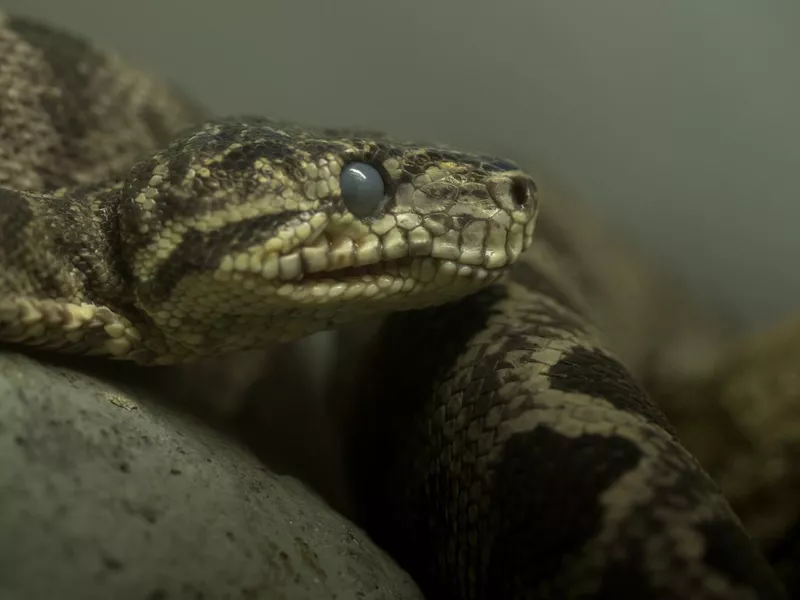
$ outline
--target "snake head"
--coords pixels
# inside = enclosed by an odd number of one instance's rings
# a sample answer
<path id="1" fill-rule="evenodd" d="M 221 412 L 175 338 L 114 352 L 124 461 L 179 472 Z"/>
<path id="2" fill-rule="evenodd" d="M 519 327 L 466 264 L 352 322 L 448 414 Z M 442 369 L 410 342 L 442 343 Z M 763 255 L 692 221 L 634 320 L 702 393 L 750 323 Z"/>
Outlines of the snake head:
<path id="1" fill-rule="evenodd" d="M 443 303 L 472 292 L 496 280 L 531 243 L 538 204 L 535 184 L 529 176 L 507 161 L 411 143 L 397 143 L 380 136 L 308 128 L 257 118 L 210 122 L 182 137 L 161 153 L 135 167 L 125 183 L 120 213 L 121 236 L 133 281 L 136 304 L 168 339 L 173 352 L 200 355 L 258 346 L 266 340 L 295 338 L 364 316 Z"/>

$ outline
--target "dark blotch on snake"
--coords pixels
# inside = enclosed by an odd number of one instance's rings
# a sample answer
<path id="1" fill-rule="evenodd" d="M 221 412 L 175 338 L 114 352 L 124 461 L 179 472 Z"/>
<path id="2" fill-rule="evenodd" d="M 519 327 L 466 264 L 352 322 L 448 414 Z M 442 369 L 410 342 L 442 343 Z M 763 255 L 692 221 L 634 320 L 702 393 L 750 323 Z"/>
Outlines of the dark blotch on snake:
<path id="1" fill-rule="evenodd" d="M 307 213 L 300 211 L 285 211 L 275 215 L 264 215 L 243 221 L 230 223 L 210 232 L 203 232 L 193 229 L 185 233 L 177 250 L 169 255 L 167 259 L 160 264 L 149 286 L 141 286 L 139 293 L 146 294 L 150 297 L 162 299 L 167 297 L 178 283 L 188 273 L 210 271 L 217 267 L 225 255 L 232 254 L 275 237 L 277 231 L 292 222 L 306 221 Z"/>
<path id="2" fill-rule="evenodd" d="M 649 422 L 654 423 L 674 436 L 674 429 L 663 414 L 648 400 L 644 392 L 628 375 L 623 365 L 603 352 L 583 347 L 575 347 L 549 369 L 550 384 L 553 389 L 569 393 L 578 393 L 602 398 L 620 410 L 641 415 Z"/>
<path id="3" fill-rule="evenodd" d="M 496 467 L 492 497 L 503 510 L 497 510 L 496 536 L 491 541 L 491 559 L 486 580 L 502 587 L 485 591 L 486 597 L 509 598 L 525 597 L 525 592 L 536 590 L 544 597 L 557 597 L 568 589 L 570 582 L 559 576 L 569 565 L 569 557 L 580 553 L 587 540 L 591 540 L 602 530 L 604 515 L 600 500 L 602 493 L 622 475 L 632 470 L 641 459 L 641 450 L 628 440 L 588 434 L 576 438 L 565 436 L 543 425 L 525 433 L 519 433 L 510 438 L 504 448 L 504 458 Z"/>

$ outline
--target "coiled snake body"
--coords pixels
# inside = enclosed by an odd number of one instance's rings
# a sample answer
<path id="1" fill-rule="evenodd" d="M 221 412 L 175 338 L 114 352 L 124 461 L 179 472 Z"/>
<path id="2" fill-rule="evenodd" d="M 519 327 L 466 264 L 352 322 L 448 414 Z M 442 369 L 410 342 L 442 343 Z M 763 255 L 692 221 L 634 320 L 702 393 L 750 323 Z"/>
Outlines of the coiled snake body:
<path id="1" fill-rule="evenodd" d="M 678 425 L 721 405 L 705 383 L 711 370 L 693 340 L 703 337 L 716 353 L 727 341 L 650 269 L 613 244 L 598 254 L 590 221 L 554 197 L 538 219 L 538 194 L 531 178 L 509 161 L 345 131 L 306 128 L 256 117 L 209 120 L 180 94 L 67 33 L 25 19 L 3 16 L 0 27 L 0 340 L 46 350 L 107 356 L 150 364 L 171 364 L 248 349 L 365 318 L 392 314 L 371 342 L 371 352 L 349 393 L 358 399 L 352 439 L 352 473 L 365 524 L 434 598 L 556 598 L 609 597 L 631 592 L 642 598 L 781 598 L 778 580 L 716 486 L 686 449 L 642 385 L 661 396 Z M 785 534 L 799 514 L 788 501 L 764 529 L 763 547 Z M 708 459 L 723 481 L 745 445 L 736 446 L 722 462 Z M 757 536 L 758 511 L 747 511 L 752 494 L 742 493 L 742 516 Z M 762 481 L 761 492 L 782 488 L 780 483 Z M 771 452 L 784 459 L 786 443 Z"/>

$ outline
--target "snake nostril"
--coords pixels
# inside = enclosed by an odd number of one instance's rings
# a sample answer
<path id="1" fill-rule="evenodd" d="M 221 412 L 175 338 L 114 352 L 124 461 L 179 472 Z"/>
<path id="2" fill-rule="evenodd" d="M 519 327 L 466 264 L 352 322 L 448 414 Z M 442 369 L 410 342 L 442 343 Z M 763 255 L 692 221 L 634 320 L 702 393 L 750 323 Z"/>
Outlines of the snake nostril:
<path id="1" fill-rule="evenodd" d="M 535 185 L 530 178 L 523 176 L 514 176 L 511 182 L 510 193 L 515 204 L 520 207 L 525 207 L 531 202 L 533 197 L 536 192 Z"/>

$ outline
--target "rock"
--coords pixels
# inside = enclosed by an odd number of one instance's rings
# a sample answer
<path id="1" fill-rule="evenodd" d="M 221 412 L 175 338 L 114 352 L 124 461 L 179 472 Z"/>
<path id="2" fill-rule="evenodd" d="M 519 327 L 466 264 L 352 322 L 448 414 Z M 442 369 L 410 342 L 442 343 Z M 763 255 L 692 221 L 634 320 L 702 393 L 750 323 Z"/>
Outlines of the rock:
<path id="1" fill-rule="evenodd" d="M 239 445 L 191 417 L 159 404 L 147 389 L 114 373 L 126 373 L 127 366 L 102 366 L 113 375 L 103 377 L 96 369 L 46 362 L 42 359 L 4 351 L 0 356 L 0 596 L 3 600 L 76 599 L 150 600 L 247 598 L 286 599 L 420 599 L 421 595 L 409 577 L 353 525 L 330 508 L 298 480 L 272 473 Z M 139 369 L 132 378 L 142 378 Z"/>

